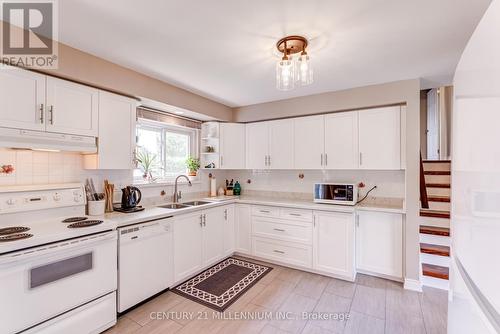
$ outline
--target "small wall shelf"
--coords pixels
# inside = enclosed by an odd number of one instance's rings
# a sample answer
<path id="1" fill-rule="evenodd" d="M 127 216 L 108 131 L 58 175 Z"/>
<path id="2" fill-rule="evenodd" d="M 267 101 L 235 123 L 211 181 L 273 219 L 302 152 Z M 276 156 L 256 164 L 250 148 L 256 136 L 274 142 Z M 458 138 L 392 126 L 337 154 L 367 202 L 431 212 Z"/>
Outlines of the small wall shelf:
<path id="1" fill-rule="evenodd" d="M 220 126 L 218 122 L 206 122 L 201 125 L 200 148 L 200 159 L 201 169 L 205 170 L 209 170 L 218 169 L 220 166 L 220 156 L 219 152 L 220 146 Z M 215 151 L 211 152 L 208 152 L 207 146 L 210 146 Z M 215 164 L 215 168 L 204 168 L 211 164 Z"/>

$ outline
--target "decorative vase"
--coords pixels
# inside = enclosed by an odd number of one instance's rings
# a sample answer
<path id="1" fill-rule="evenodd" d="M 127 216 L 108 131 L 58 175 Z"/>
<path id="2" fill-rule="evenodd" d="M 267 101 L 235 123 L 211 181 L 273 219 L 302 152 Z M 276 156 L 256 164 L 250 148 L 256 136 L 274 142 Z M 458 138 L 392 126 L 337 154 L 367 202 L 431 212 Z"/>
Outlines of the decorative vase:
<path id="1" fill-rule="evenodd" d="M 188 174 L 188 176 L 196 176 L 197 175 L 197 171 L 189 171 Z"/>

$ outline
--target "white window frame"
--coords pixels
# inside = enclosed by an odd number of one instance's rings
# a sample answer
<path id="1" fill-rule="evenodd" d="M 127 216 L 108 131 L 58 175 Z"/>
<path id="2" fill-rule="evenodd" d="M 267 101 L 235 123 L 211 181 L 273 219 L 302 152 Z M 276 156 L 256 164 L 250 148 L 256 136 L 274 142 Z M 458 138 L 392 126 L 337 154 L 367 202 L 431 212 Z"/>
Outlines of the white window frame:
<path id="1" fill-rule="evenodd" d="M 161 131 L 161 163 L 164 167 L 166 156 L 166 138 L 165 133 L 170 132 L 188 135 L 189 137 L 189 156 L 193 156 L 199 159 L 199 142 L 200 130 L 186 127 L 169 124 L 142 119 L 139 119 L 136 125 L 136 145 L 137 145 L 139 137 L 138 138 L 137 129 L 140 128 Z M 163 175 L 159 176 L 155 183 L 170 183 L 174 181 L 176 177 L 167 177 L 163 171 Z M 134 175 L 134 183 L 146 183 L 143 179 Z M 189 177 L 193 180 L 198 180 L 199 174 L 195 177 Z"/>

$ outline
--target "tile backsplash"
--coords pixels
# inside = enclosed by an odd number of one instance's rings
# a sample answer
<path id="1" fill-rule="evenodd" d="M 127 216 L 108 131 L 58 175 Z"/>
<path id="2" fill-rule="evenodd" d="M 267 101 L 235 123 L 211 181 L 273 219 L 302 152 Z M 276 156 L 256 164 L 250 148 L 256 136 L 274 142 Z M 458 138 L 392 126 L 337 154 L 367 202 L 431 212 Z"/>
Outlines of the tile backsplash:
<path id="1" fill-rule="evenodd" d="M 15 170 L 10 174 L 0 174 L 0 186 L 4 185 L 20 185 L 45 184 L 79 182 L 82 174 L 82 156 L 77 153 L 69 153 L 8 149 L 0 149 L 0 165 L 13 165 Z"/>

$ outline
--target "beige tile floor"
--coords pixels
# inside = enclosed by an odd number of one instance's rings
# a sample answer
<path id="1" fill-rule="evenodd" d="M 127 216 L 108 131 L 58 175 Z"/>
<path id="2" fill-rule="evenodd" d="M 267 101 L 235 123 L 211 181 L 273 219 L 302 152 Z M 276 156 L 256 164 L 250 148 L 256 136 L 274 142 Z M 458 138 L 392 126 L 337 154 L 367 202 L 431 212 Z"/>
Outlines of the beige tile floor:
<path id="1" fill-rule="evenodd" d="M 279 266 L 266 264 L 274 268 L 270 273 L 256 284 L 225 311 L 224 318 L 220 318 L 220 313 L 170 292 L 165 293 L 121 316 L 116 325 L 105 333 L 110 334 L 135 334 L 192 333 L 196 334 L 213 333 L 310 333 L 316 334 L 349 333 L 369 334 L 374 333 L 426 333 L 431 334 L 446 333 L 447 303 L 447 292 L 437 289 L 425 288 L 423 293 L 404 290 L 401 284 L 378 278 L 359 274 L 355 283 L 348 282 Z M 307 319 L 302 316 L 303 311 L 311 315 L 343 316 L 348 314 L 348 319 Z M 254 320 L 233 318 L 239 315 L 250 315 L 263 317 L 269 314 L 275 317 Z M 277 319 L 276 315 L 286 315 L 288 319 Z"/>

